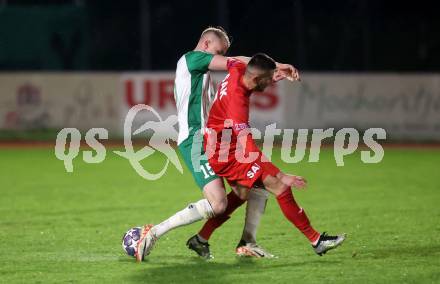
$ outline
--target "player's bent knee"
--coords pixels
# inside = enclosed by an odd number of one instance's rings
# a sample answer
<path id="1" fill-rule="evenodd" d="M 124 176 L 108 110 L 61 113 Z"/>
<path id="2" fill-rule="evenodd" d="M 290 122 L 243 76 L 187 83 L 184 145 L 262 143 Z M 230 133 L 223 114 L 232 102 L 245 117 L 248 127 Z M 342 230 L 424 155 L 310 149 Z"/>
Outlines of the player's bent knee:
<path id="1" fill-rule="evenodd" d="M 243 201 L 246 201 L 248 198 L 248 194 L 249 196 L 250 189 L 244 186 L 238 185 L 236 185 L 232 187 L 232 189 L 237 197 Z"/>
<path id="2" fill-rule="evenodd" d="M 215 215 L 216 216 L 222 214 L 226 210 L 227 204 L 227 200 L 225 197 L 225 199 L 220 201 L 214 202 L 211 204 L 213 211 Z"/>

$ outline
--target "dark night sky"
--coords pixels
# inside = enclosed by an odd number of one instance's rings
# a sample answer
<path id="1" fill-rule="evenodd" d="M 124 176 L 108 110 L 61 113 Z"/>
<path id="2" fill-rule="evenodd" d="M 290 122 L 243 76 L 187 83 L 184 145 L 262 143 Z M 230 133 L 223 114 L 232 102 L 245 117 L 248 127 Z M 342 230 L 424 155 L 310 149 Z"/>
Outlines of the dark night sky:
<path id="1" fill-rule="evenodd" d="M 229 55 L 251 55 L 257 52 L 266 52 L 278 60 L 295 64 L 302 70 L 325 71 L 440 71 L 440 18 L 437 13 L 439 9 L 435 1 L 404 2 L 399 1 L 363 0 L 322 1 L 312 0 L 277 1 L 228 1 L 224 0 L 210 1 L 102 1 L 13 1 L 9 0 L 0 10 L 0 70 L 173 70 L 178 59 L 182 54 L 194 47 L 201 31 L 209 25 L 223 25 L 234 39 Z M 17 26 L 23 27 L 17 32 Z"/>

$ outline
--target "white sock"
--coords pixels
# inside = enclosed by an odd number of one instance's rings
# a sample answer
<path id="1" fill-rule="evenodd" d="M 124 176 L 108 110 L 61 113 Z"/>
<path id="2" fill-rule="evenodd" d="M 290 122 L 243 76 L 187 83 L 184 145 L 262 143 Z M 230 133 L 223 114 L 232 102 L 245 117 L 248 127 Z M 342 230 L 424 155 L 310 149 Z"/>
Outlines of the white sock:
<path id="1" fill-rule="evenodd" d="M 203 199 L 193 203 L 189 204 L 186 208 L 178 212 L 166 220 L 157 225 L 152 228 L 152 232 L 159 238 L 160 237 L 169 231 L 178 227 L 190 224 L 203 219 L 207 219 L 213 217 L 214 213 L 210 204 L 207 199 Z"/>
<path id="2" fill-rule="evenodd" d="M 269 193 L 265 189 L 259 188 L 252 188 L 249 193 L 248 198 L 246 210 L 246 216 L 244 230 L 243 229 L 242 239 L 249 243 L 256 243 L 256 237 L 257 229 L 260 223 L 261 217 L 265 210 L 268 197 Z"/>

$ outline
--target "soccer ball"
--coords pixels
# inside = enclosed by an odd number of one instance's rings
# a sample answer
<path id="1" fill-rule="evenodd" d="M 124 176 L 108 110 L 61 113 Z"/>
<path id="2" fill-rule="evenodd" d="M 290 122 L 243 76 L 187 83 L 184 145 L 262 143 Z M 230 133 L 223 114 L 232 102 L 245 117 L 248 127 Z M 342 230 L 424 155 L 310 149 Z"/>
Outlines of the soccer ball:
<path id="1" fill-rule="evenodd" d="M 122 241 L 122 247 L 125 252 L 130 256 L 135 256 L 137 245 L 140 238 L 142 228 L 140 227 L 134 227 L 127 231 L 124 235 Z"/>

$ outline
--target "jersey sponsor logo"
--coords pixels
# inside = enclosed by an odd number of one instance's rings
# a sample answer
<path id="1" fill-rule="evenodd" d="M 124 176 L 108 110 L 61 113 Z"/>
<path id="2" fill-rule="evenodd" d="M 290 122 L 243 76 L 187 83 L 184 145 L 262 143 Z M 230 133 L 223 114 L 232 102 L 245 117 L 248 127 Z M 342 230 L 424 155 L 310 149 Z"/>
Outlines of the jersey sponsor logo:
<path id="1" fill-rule="evenodd" d="M 239 124 L 234 124 L 234 128 L 236 131 L 240 131 L 249 127 L 247 123 L 237 123 Z"/>
<path id="2" fill-rule="evenodd" d="M 222 81 L 220 89 L 220 99 L 219 97 L 220 101 L 222 98 L 223 97 L 227 95 L 227 89 L 228 79 L 230 75 L 231 74 L 227 74 L 224 80 Z"/>
<path id="3" fill-rule="evenodd" d="M 254 163 L 251 167 L 251 168 L 247 173 L 247 177 L 250 179 L 252 179 L 255 175 L 261 168 L 257 163 Z"/>

